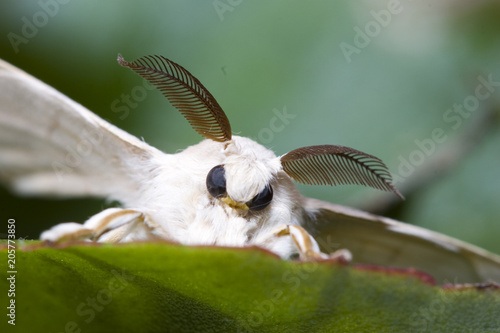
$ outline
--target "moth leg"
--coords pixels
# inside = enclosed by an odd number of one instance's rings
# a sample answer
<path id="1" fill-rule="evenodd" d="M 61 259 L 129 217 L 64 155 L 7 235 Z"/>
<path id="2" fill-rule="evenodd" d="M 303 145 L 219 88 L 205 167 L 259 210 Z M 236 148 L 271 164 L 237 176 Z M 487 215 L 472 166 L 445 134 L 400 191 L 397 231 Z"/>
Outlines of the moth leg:
<path id="1" fill-rule="evenodd" d="M 336 251 L 330 255 L 322 253 L 317 242 L 305 229 L 300 226 L 294 225 L 283 225 L 275 230 L 275 235 L 279 237 L 284 236 L 291 236 L 299 251 L 300 259 L 305 261 L 309 260 L 328 259 L 332 259 L 347 263 L 352 260 L 352 254 L 347 249 L 343 249 Z"/>
<path id="2" fill-rule="evenodd" d="M 139 211 L 131 209 L 109 208 L 93 216 L 83 224 L 75 223 L 61 223 L 42 233 L 40 237 L 41 240 L 55 242 L 61 241 L 82 240 L 88 239 L 96 241 L 107 242 L 119 242 L 129 235 L 132 230 L 140 224 L 145 225 L 147 218 L 145 214 Z"/>

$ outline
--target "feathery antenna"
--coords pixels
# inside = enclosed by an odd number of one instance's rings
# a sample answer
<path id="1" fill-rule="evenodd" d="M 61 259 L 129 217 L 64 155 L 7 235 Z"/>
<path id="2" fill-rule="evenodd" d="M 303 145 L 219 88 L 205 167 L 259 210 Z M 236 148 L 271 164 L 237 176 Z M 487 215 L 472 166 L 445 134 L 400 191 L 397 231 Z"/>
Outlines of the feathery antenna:
<path id="1" fill-rule="evenodd" d="M 123 66 L 131 69 L 157 87 L 168 99 L 176 109 L 177 108 L 188 121 L 195 131 L 204 137 L 219 142 L 223 142 L 231 140 L 231 130 L 229 121 L 223 110 L 209 91 L 189 72 L 185 68 L 162 56 L 155 55 L 142 57 L 132 62 L 126 62 L 120 54 L 118 56 L 118 63 Z"/>
<path id="2" fill-rule="evenodd" d="M 386 166 L 381 160 L 376 157 L 348 147 L 333 145 L 319 145 L 300 148 L 291 151 L 281 157 L 281 163 L 284 171 L 297 182 L 314 185 L 333 185 L 356 184 L 367 186 L 382 190 L 391 191 L 404 200 L 402 194 L 391 184 L 392 180 L 391 176 Z"/>

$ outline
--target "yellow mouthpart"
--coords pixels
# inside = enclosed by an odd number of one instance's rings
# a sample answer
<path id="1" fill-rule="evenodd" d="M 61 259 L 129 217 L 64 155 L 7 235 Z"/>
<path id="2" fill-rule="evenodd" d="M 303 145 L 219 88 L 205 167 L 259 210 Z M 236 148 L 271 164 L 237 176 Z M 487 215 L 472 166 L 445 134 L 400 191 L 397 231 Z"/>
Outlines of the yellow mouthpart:
<path id="1" fill-rule="evenodd" d="M 246 203 L 243 203 L 235 201 L 233 199 L 228 196 L 221 198 L 222 201 L 231 207 L 235 209 L 243 210 L 244 211 L 248 211 L 249 209 L 249 208 Z"/>

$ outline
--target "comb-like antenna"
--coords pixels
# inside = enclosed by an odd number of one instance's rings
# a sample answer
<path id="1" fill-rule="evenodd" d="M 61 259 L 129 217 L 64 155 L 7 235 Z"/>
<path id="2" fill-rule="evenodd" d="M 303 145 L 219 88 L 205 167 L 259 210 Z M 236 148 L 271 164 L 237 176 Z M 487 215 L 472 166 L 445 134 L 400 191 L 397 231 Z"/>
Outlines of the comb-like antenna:
<path id="1" fill-rule="evenodd" d="M 333 145 L 321 145 L 299 148 L 291 151 L 280 158 L 283 169 L 287 174 L 297 182 L 314 185 L 324 184 L 332 185 L 355 184 L 369 186 L 374 188 L 393 192 L 404 200 L 404 198 L 398 190 L 391 184 L 392 180 L 391 176 L 386 166 L 381 160 L 376 157 L 348 147 Z"/>
<path id="2" fill-rule="evenodd" d="M 223 142 L 231 140 L 231 130 L 229 121 L 222 109 L 209 91 L 190 73 L 183 67 L 164 57 L 156 55 L 142 57 L 132 62 L 126 62 L 120 54 L 118 56 L 118 63 L 123 66 L 128 67 L 156 86 L 181 113 L 195 130 L 204 137 L 219 142 Z"/>

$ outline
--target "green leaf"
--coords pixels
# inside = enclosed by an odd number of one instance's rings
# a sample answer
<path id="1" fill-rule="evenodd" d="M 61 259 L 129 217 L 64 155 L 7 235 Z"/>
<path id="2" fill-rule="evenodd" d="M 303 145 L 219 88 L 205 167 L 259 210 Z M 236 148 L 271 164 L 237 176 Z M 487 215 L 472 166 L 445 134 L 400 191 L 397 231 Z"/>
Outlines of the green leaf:
<path id="1" fill-rule="evenodd" d="M 209 247 L 190 247 L 161 243 L 92 246 L 84 244 L 58 248 L 40 246 L 31 244 L 16 250 L 15 298 L 16 326 L 9 325 L 4 315 L 2 332 L 301 332 L 462 332 L 466 329 L 476 332 L 498 332 L 500 328 L 500 292 L 496 290 L 446 290 L 422 281 L 425 275 L 385 269 L 369 270 L 327 262 L 301 263 L 281 260 L 259 249 L 236 249 Z M 10 287 L 6 277 L 11 276 L 4 268 L 0 288 L 4 296 Z M 3 258 L 8 257 L 5 246 L 0 252 Z"/>

